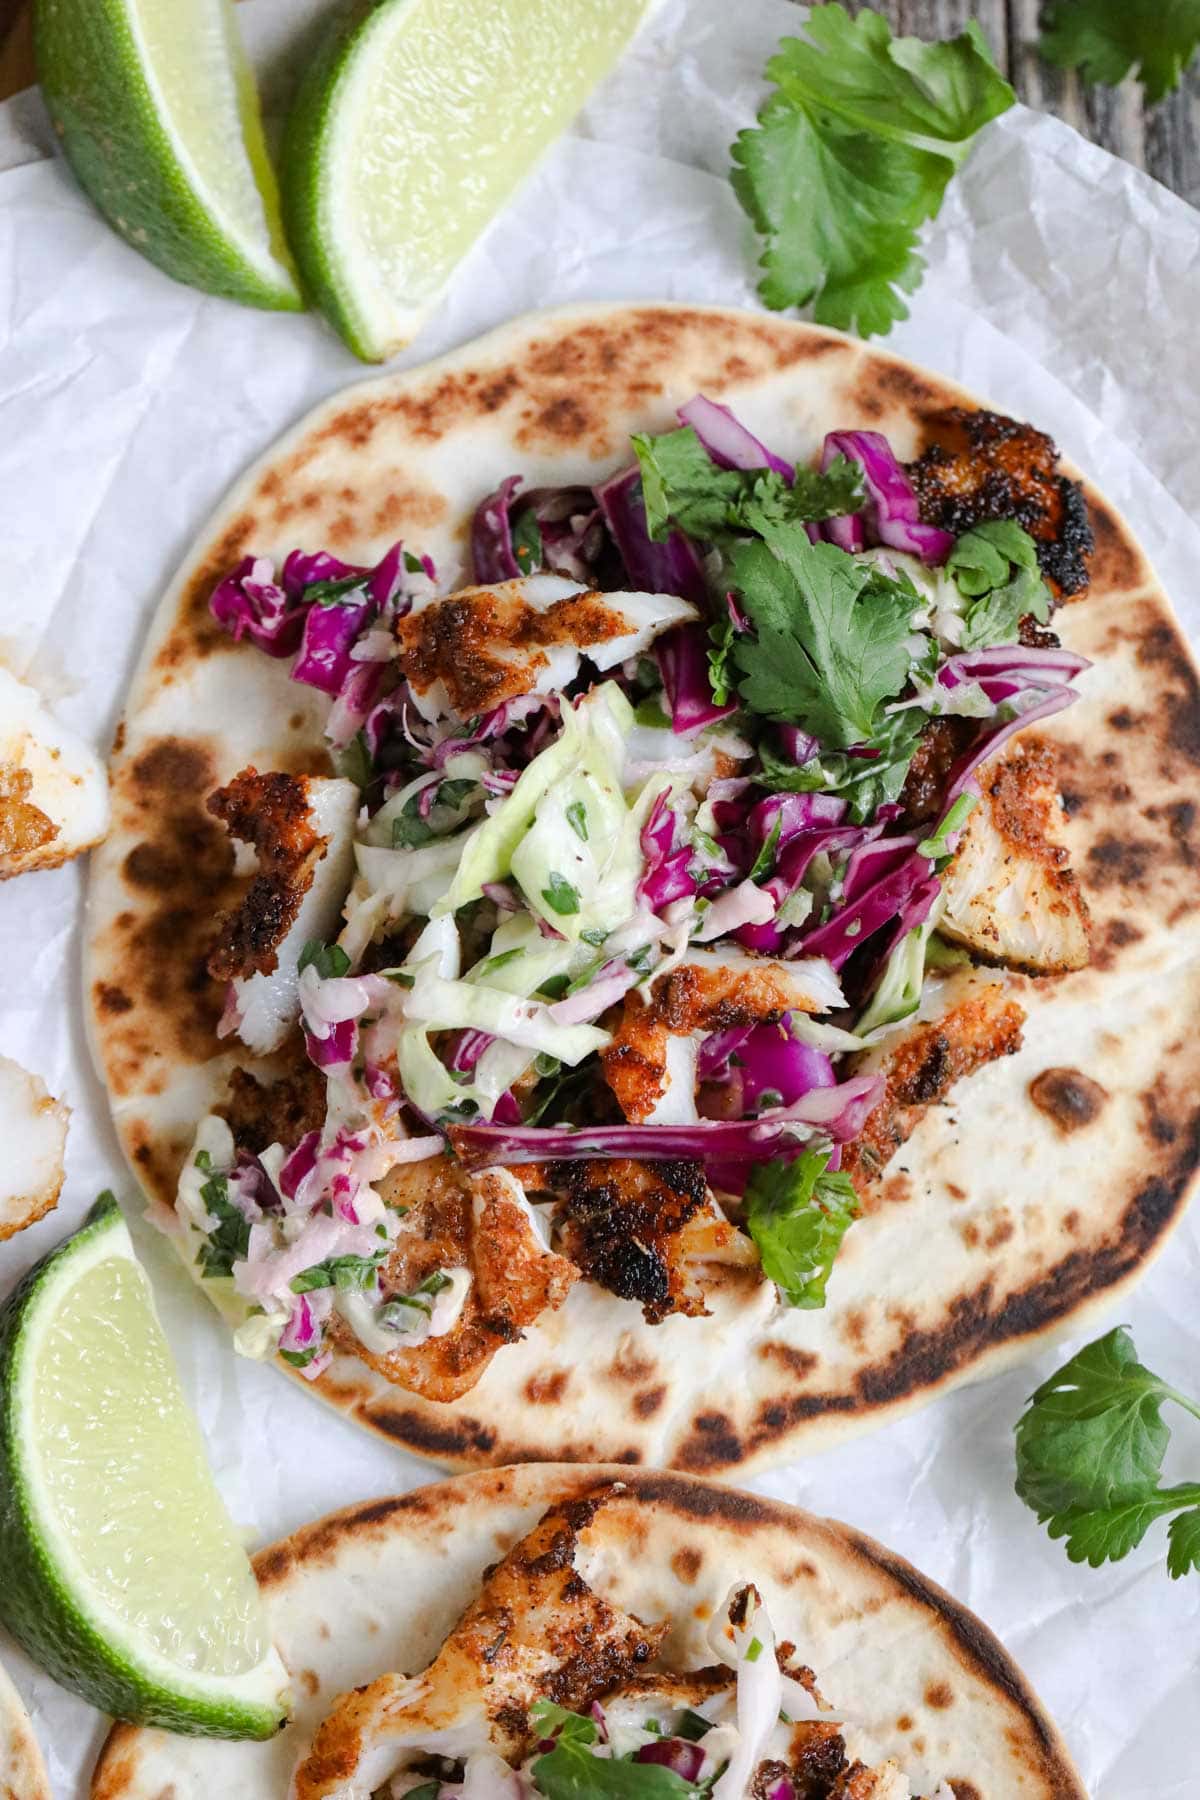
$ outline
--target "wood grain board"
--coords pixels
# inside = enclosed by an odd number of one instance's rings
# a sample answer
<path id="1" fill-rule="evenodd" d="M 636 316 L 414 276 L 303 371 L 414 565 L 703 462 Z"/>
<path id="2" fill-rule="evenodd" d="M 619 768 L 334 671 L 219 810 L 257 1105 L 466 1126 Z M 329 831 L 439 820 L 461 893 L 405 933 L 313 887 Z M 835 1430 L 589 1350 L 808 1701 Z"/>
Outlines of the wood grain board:
<path id="1" fill-rule="evenodd" d="M 952 35 L 973 16 L 985 31 L 1001 65 L 1024 101 L 1058 115 L 1092 140 L 1148 172 L 1194 205 L 1200 205 L 1200 58 L 1186 74 L 1179 89 L 1154 108 L 1143 107 L 1140 86 L 1129 80 L 1116 90 L 1096 87 L 1086 91 L 1076 77 L 1046 66 L 1036 54 L 1037 22 L 1041 0 L 875 0 L 874 9 L 886 16 L 894 30 L 928 38 Z M 18 91 L 35 79 L 28 0 L 0 0 L 0 99 Z M 863 0 L 847 0 L 851 11 L 863 11 Z"/>

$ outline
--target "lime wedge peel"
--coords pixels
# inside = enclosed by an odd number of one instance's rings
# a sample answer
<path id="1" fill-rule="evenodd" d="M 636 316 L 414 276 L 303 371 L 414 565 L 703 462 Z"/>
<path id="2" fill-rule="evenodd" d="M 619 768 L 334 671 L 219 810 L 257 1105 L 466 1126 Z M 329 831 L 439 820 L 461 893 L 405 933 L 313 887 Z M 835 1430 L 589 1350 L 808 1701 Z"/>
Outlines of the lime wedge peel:
<path id="1" fill-rule="evenodd" d="M 283 205 L 288 234 L 307 289 L 357 356 L 377 362 L 406 345 L 426 318 L 460 259 L 612 67 L 650 10 L 654 0 L 488 0 L 360 0 L 334 26 L 307 71 L 291 113 L 282 159 Z"/>
<path id="2" fill-rule="evenodd" d="M 288 1675 L 273 1645 L 253 1574 L 209 1473 L 200 1432 L 186 1405 L 145 1277 L 116 1202 L 105 1195 L 79 1230 L 26 1275 L 0 1312 L 0 1618 L 30 1655 L 63 1685 L 116 1717 L 187 1733 L 234 1738 L 271 1737 L 288 1715 Z"/>
<path id="3" fill-rule="evenodd" d="M 200 289 L 262 308 L 300 310 L 303 304 L 283 235 L 275 177 L 267 154 L 254 79 L 239 42 L 231 0 L 35 0 L 35 47 L 39 77 L 57 134 L 81 185 L 126 241 L 170 275 Z"/>

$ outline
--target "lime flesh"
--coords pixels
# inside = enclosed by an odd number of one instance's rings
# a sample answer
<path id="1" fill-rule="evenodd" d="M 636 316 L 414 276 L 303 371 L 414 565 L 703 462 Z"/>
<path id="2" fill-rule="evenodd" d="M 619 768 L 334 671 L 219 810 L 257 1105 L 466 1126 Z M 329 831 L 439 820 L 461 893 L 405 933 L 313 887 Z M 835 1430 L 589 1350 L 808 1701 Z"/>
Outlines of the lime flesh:
<path id="1" fill-rule="evenodd" d="M 284 207 L 288 230 L 305 282 L 328 317 L 360 357 L 378 361 L 410 340 L 462 256 L 617 59 L 649 9 L 649 0 L 489 0 L 367 0 L 338 23 L 307 74 L 291 116 L 283 162 Z"/>
<path id="2" fill-rule="evenodd" d="M 24 1647 L 60 1682 L 116 1716 L 184 1731 L 231 1737 L 265 1737 L 278 1728 L 286 1713 L 286 1671 L 273 1648 L 253 1573 L 208 1472 L 201 1436 L 184 1400 L 146 1280 L 115 1202 L 105 1199 L 84 1226 L 31 1272 L 0 1312 L 0 1616 Z"/>
<path id="3" fill-rule="evenodd" d="M 283 238 L 275 179 L 267 155 L 253 78 L 238 41 L 231 0 L 35 0 L 35 38 L 39 78 L 62 146 L 84 189 L 128 242 L 173 277 L 196 287 L 253 305 L 296 310 L 303 305 Z"/>

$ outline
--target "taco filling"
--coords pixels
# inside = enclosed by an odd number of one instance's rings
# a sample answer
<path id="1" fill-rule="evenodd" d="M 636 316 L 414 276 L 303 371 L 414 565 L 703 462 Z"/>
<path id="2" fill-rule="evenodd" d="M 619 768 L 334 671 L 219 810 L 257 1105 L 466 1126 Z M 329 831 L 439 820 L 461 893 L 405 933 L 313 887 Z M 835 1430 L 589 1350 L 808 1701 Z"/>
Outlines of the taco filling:
<path id="1" fill-rule="evenodd" d="M 560 1800 L 584 1795 L 624 1800 L 746 1800 L 910 1800 L 915 1791 L 895 1759 L 824 1696 L 798 1645 L 776 1639 L 767 1608 L 754 1582 L 739 1583 L 716 1605 L 708 1630 L 709 1664 L 683 1671 L 668 1662 L 669 1618 L 646 1624 L 602 1598 L 588 1579 L 593 1566 L 602 1574 L 606 1549 L 593 1521 L 621 1491 L 618 1483 L 593 1496 L 559 1503 L 485 1575 L 479 1592 L 422 1675 L 387 1674 L 338 1700 L 293 1773 L 291 1800 Z M 945 1781 L 930 1791 L 932 1800 L 953 1800 L 953 1789 Z"/>
<path id="2" fill-rule="evenodd" d="M 1089 916 L 1063 849 L 1054 754 L 1030 729 L 1072 703 L 1087 660 L 1060 647 L 1053 610 L 1083 591 L 1090 540 L 1082 498 L 1043 434 L 991 414 L 954 411 L 932 420 L 933 445 L 907 470 L 873 431 L 831 432 L 816 467 L 794 466 L 757 441 L 725 407 L 697 396 L 672 432 L 632 439 L 632 461 L 599 486 L 525 489 L 515 475 L 478 506 L 471 539 L 474 585 L 445 593 L 432 562 L 397 544 L 370 570 L 322 553 L 244 559 L 211 596 L 217 622 L 328 697 L 329 776 L 245 769 L 207 802 L 238 844 L 246 891 L 217 929 L 207 971 L 226 993 L 221 1036 L 250 1053 L 189 1153 L 176 1205 L 195 1267 L 239 1312 L 238 1347 L 318 1374 L 345 1347 L 412 1392 L 452 1401 L 476 1384 L 493 1355 L 584 1281 L 640 1308 L 648 1322 L 707 1313 L 715 1288 L 741 1287 L 780 1306 L 821 1307 L 845 1232 L 872 1206 L 888 1159 L 953 1085 L 1021 1044 L 1022 986 L 1087 964 Z M 586 1745 L 573 1725 L 572 1754 L 612 1755 L 601 1728 Z M 636 1756 L 654 1763 L 664 1739 L 645 1739 Z"/>

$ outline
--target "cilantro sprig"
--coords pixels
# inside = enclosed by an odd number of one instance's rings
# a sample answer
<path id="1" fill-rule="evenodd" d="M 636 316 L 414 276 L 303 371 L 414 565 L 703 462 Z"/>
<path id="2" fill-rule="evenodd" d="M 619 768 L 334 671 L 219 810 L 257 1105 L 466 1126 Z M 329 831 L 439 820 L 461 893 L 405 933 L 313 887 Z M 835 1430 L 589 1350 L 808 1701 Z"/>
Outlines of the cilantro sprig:
<path id="1" fill-rule="evenodd" d="M 808 1309 L 824 1307 L 828 1280 L 845 1234 L 859 1214 L 858 1199 L 848 1174 L 828 1171 L 829 1152 L 810 1148 L 790 1163 L 781 1160 L 754 1167 L 746 1193 L 746 1226 L 759 1250 L 764 1274 L 777 1284 L 786 1303 Z"/>
<path id="2" fill-rule="evenodd" d="M 1068 1558 L 1094 1567 L 1123 1558 L 1140 1543 L 1155 1520 L 1174 1514 L 1168 1533 L 1168 1571 L 1174 1579 L 1200 1567 L 1200 1481 L 1163 1488 L 1160 1475 L 1171 1431 L 1162 1416 L 1163 1406 L 1170 1401 L 1200 1419 L 1200 1407 L 1140 1362 L 1130 1333 L 1120 1326 L 1082 1350 L 1036 1390 L 1016 1428 L 1017 1492 L 1055 1539 L 1065 1539 Z"/>
<path id="3" fill-rule="evenodd" d="M 1078 69 L 1085 81 L 1117 86 L 1136 65 L 1148 104 L 1154 104 L 1175 88 L 1200 43 L 1200 0 L 1164 0 L 1152 7 L 1131 4 L 1129 0 L 1056 0 L 1046 8 L 1039 48 L 1042 57 L 1061 67 Z"/>
<path id="4" fill-rule="evenodd" d="M 591 1752 L 599 1734 L 595 1721 L 546 1700 L 536 1702 L 529 1713 L 535 1728 L 543 1734 L 543 1741 L 553 1740 L 553 1747 L 535 1759 L 530 1769 L 537 1792 L 552 1800 L 694 1800 L 709 1789 L 710 1782 L 700 1789 L 663 1765 L 635 1762 L 629 1757 L 597 1757 Z"/>
<path id="5" fill-rule="evenodd" d="M 652 538 L 661 541 L 674 526 L 694 538 L 713 541 L 731 532 L 756 533 L 765 524 L 821 520 L 857 512 L 863 504 L 860 466 L 838 455 L 825 472 L 798 465 L 792 483 L 771 469 L 725 469 L 713 461 L 693 427 L 687 426 L 656 436 L 634 435 L 631 440 L 640 468 L 647 527 Z"/>
<path id="6" fill-rule="evenodd" d="M 965 532 L 956 542 L 945 565 L 962 594 L 971 602 L 964 614 L 962 646 L 967 651 L 1016 641 L 1021 618 L 1027 614 L 1044 625 L 1050 617 L 1051 598 L 1040 571 L 1035 542 L 1028 532 L 1013 520 L 987 521 Z"/>
<path id="7" fill-rule="evenodd" d="M 874 565 L 856 562 L 834 545 L 810 544 L 802 527 L 770 526 L 761 540 L 737 544 L 733 553 L 734 581 L 757 636 L 736 641 L 733 649 L 742 697 L 756 712 L 777 721 L 798 723 L 833 751 L 868 746 L 885 728 L 884 703 L 898 696 L 908 680 L 913 663 L 911 619 L 920 601 L 910 583 L 886 578 Z"/>
<path id="8" fill-rule="evenodd" d="M 985 38 L 974 20 L 953 40 L 929 43 L 913 38 L 893 39 L 885 19 L 869 8 L 852 20 L 840 4 L 814 5 L 805 24 L 806 39 L 786 39 L 766 69 L 776 88 L 759 113 L 757 127 L 740 133 L 733 146 L 733 189 L 765 242 L 759 291 L 766 305 L 778 309 L 812 303 L 817 321 L 866 336 L 887 332 L 908 311 L 901 294 L 916 291 L 925 267 L 916 247 L 918 228 L 938 213 L 948 183 L 981 127 L 1014 104 L 1014 92 L 995 67 Z"/>

